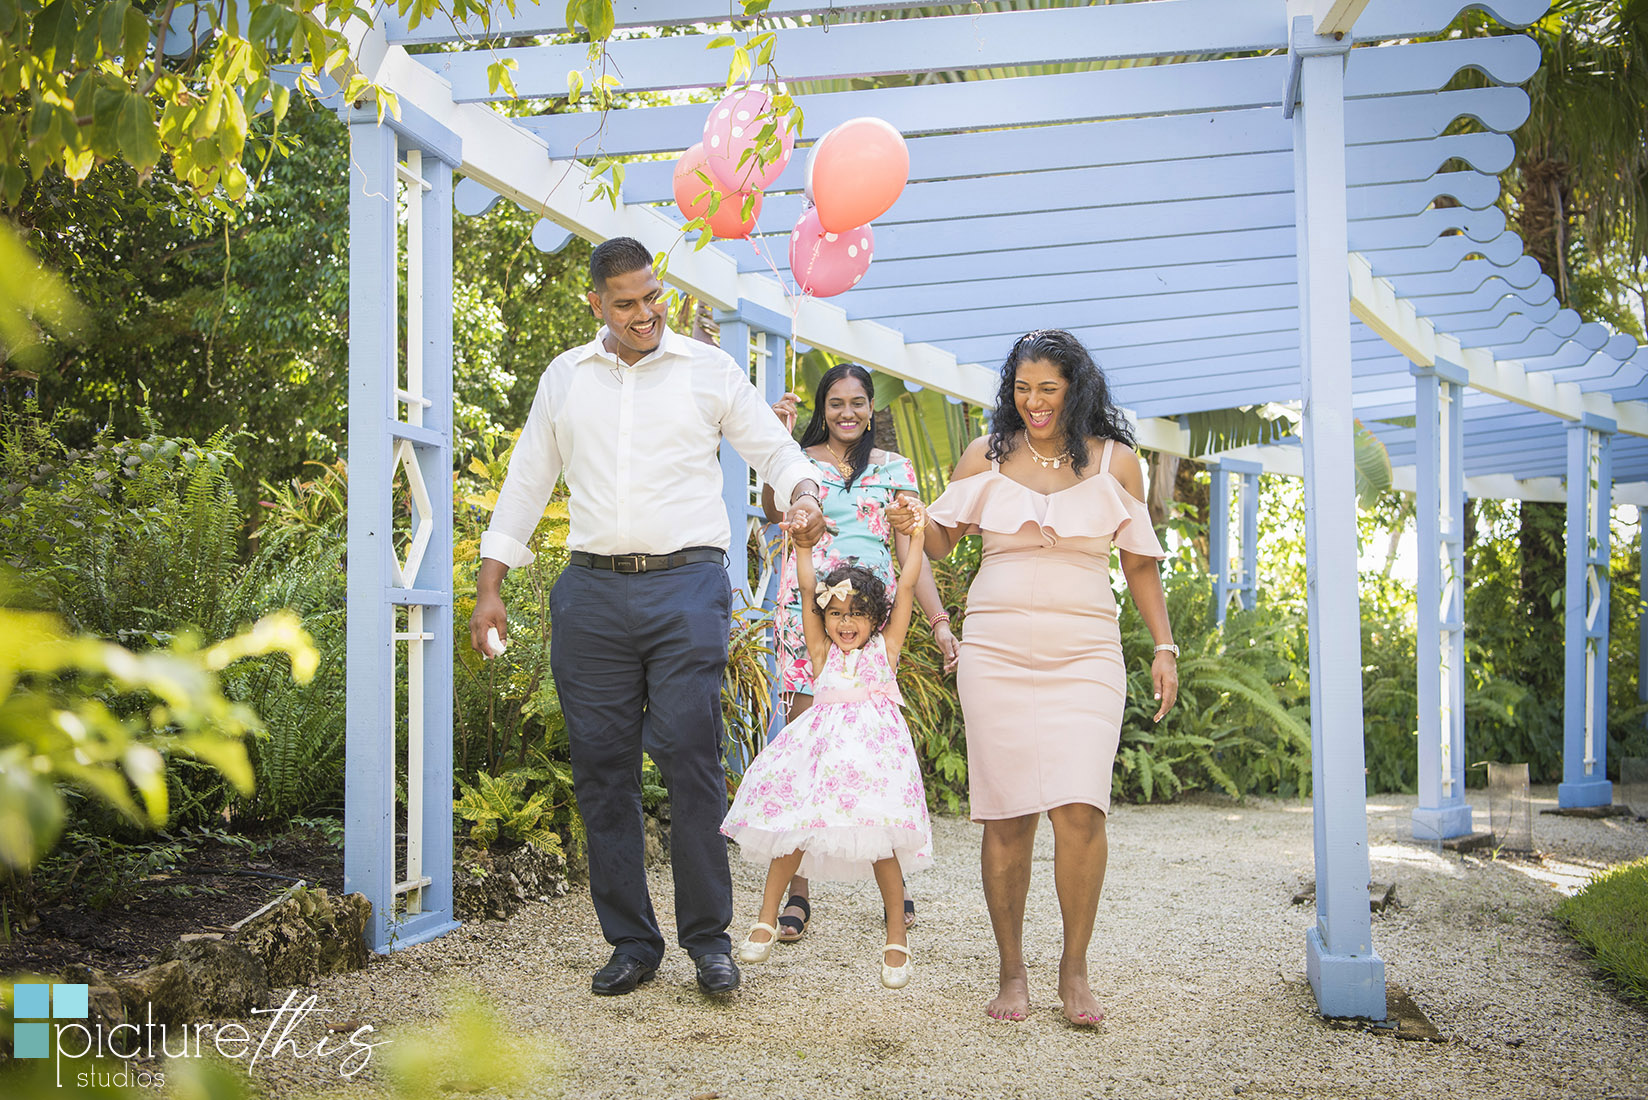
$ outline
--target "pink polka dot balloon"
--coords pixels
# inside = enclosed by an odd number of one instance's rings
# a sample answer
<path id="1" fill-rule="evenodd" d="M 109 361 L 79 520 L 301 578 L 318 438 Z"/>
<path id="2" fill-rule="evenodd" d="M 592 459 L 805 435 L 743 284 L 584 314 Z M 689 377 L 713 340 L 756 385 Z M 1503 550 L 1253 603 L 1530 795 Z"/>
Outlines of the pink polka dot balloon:
<path id="1" fill-rule="evenodd" d="M 794 138 L 785 119 L 779 119 L 780 156 L 772 164 L 762 165 L 753 152 L 761 132 L 772 120 L 771 116 L 762 119 L 762 113 L 769 110 L 770 100 L 766 93 L 757 89 L 745 89 L 728 94 L 712 108 L 703 130 L 703 144 L 710 172 L 729 191 L 744 191 L 769 187 L 784 170 L 793 152 Z M 752 151 L 749 157 L 740 162 L 747 150 Z"/>
<path id="2" fill-rule="evenodd" d="M 871 226 L 866 224 L 841 233 L 828 232 L 820 222 L 816 207 L 809 207 L 797 222 L 790 237 L 790 269 L 801 291 L 816 297 L 829 297 L 842 293 L 856 285 L 867 271 L 874 249 L 874 235 Z"/>

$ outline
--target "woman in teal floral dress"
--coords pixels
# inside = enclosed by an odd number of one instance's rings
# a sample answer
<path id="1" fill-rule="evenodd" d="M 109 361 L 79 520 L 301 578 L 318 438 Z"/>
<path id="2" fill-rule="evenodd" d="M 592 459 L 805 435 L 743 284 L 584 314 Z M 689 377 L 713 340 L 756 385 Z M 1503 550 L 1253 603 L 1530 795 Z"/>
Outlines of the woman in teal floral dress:
<path id="1" fill-rule="evenodd" d="M 813 549 L 815 567 L 821 577 L 852 557 L 877 574 L 891 590 L 895 584 L 893 554 L 896 549 L 902 558 L 905 536 L 894 532 L 884 513 L 900 493 L 916 494 L 915 471 L 908 458 L 874 447 L 873 380 L 862 365 L 844 363 L 827 370 L 816 388 L 812 417 L 801 435 L 801 447 L 820 469 L 820 497 L 828 531 Z M 802 628 L 794 558 L 787 554 L 782 564 L 775 609 L 775 647 L 787 708 L 786 721 L 793 721 L 813 703 L 810 664 Z M 960 649 L 925 561 L 915 596 L 930 624 L 948 671 L 954 668 Z M 780 923 L 779 939 L 798 940 L 810 915 L 807 880 L 798 876 Z M 794 423 L 797 400 L 788 394 L 773 410 L 788 424 Z M 781 518 L 769 489 L 763 494 L 767 517 L 776 524 Z M 913 901 L 905 900 L 906 922 L 913 921 Z"/>

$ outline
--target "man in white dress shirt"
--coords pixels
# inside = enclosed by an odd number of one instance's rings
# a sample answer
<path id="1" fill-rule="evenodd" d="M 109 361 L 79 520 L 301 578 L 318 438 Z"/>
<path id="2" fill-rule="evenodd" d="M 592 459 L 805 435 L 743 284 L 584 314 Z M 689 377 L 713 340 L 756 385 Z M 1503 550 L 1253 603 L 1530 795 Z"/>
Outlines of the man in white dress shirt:
<path id="1" fill-rule="evenodd" d="M 473 646 L 486 655 L 488 629 L 509 637 L 500 587 L 508 569 L 534 560 L 526 544 L 562 474 L 568 485 L 570 563 L 551 590 L 551 664 L 568 729 L 576 794 L 586 827 L 592 900 L 613 956 L 592 978 L 593 993 L 624 994 L 653 977 L 665 951 L 645 878 L 640 776 L 643 749 L 661 769 L 670 795 L 677 937 L 696 963 L 699 985 L 708 993 L 735 990 L 740 975 L 730 953 L 731 887 L 726 844 L 718 829 L 726 811 L 720 692 L 727 659 L 731 593 L 725 554 L 733 535 L 723 501 L 718 448 L 727 439 L 790 506 L 785 520 L 813 537 L 823 527 L 814 467 L 727 353 L 668 330 L 662 289 L 646 248 L 630 237 L 597 245 L 590 260 L 591 310 L 604 325 L 592 342 L 557 356 L 543 375 L 482 543 L 477 599 L 470 625 Z"/>

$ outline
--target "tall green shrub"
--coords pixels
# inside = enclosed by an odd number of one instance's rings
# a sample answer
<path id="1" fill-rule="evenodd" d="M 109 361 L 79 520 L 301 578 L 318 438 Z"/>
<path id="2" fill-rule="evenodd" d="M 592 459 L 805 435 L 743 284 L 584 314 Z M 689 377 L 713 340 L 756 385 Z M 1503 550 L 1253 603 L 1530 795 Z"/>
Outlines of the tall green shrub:
<path id="1" fill-rule="evenodd" d="M 276 821 L 335 801 L 342 788 L 343 706 L 343 543 L 340 527 L 269 529 L 254 554 L 244 549 L 245 520 L 231 478 L 238 468 L 233 437 L 221 432 L 205 443 L 166 435 L 150 417 L 144 439 L 116 440 L 104 433 L 84 450 L 61 445 L 49 420 L 26 408 L 0 411 L 0 558 L 17 570 L 43 606 L 64 617 L 73 629 L 104 637 L 141 652 L 194 636 L 208 645 L 223 640 L 274 610 L 291 609 L 306 618 L 320 651 L 318 675 L 307 683 L 293 684 L 278 659 L 262 658 L 240 664 L 224 675 L 224 696 L 264 715 L 263 730 L 249 744 L 257 787 L 249 799 L 224 782 L 219 772 L 182 760 L 167 773 L 172 823 L 201 823 L 228 813 Z"/>

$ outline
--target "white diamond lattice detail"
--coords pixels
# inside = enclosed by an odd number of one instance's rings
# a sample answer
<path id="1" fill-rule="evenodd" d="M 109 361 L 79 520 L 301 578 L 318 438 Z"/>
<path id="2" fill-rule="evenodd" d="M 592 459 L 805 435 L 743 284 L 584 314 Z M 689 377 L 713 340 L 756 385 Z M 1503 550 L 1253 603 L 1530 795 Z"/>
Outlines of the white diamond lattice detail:
<path id="1" fill-rule="evenodd" d="M 396 442 L 394 461 L 397 475 L 404 471 L 413 505 L 412 532 L 404 562 L 395 555 L 391 554 L 392 583 L 398 588 L 413 588 L 425 552 L 433 532 L 433 512 L 425 483 L 412 442 L 403 439 Z"/>

